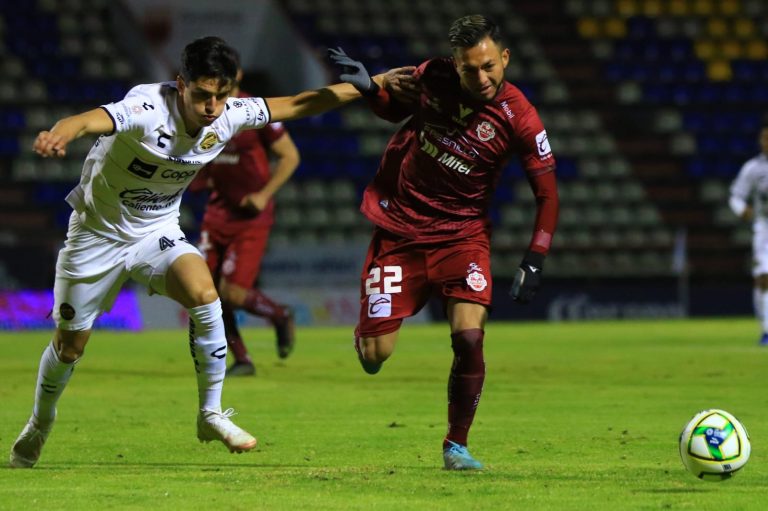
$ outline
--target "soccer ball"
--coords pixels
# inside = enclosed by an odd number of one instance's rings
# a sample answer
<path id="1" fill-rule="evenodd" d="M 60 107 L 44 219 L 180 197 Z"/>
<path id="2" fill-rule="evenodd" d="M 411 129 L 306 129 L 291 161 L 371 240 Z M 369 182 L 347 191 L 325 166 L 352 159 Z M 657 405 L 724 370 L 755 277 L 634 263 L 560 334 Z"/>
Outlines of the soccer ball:
<path id="1" fill-rule="evenodd" d="M 728 412 L 717 409 L 710 409 L 699 412 L 687 423 L 680 436 L 679 447 L 682 461 L 686 468 L 698 478 L 710 481 L 721 481 L 729 478 L 746 464 L 750 456 L 751 448 L 748 434 L 741 422 Z"/>

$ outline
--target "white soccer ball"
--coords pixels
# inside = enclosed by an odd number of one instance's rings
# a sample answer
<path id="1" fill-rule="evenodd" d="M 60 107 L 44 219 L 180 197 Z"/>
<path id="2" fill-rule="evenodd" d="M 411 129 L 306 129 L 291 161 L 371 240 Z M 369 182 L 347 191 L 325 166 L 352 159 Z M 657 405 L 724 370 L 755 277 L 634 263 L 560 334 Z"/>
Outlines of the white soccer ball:
<path id="1" fill-rule="evenodd" d="M 686 468 L 698 478 L 710 481 L 721 481 L 729 478 L 746 464 L 750 456 L 751 446 L 748 433 L 740 421 L 728 412 L 718 409 L 710 409 L 699 412 L 687 423 L 680 436 L 679 447 L 682 461 Z"/>

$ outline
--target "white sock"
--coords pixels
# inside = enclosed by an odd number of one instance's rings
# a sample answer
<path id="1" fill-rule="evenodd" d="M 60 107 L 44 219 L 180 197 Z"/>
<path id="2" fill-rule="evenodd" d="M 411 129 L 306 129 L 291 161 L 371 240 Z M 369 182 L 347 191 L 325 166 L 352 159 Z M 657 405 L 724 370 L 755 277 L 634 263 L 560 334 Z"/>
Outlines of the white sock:
<path id="1" fill-rule="evenodd" d="M 761 303 L 761 313 L 759 317 L 761 324 L 763 333 L 768 333 L 768 290 L 761 293 L 760 305 Z"/>
<path id="2" fill-rule="evenodd" d="M 209 304 L 188 309 L 190 320 L 189 341 L 191 354 L 194 360 L 197 377 L 200 409 L 221 410 L 221 396 L 226 367 L 227 346 L 222 315 L 221 301 L 217 300 Z"/>
<path id="3" fill-rule="evenodd" d="M 753 303 L 755 316 L 759 319 L 763 320 L 762 319 L 764 307 L 763 306 L 763 294 L 762 290 L 758 287 L 753 287 Z"/>
<path id="4" fill-rule="evenodd" d="M 41 357 L 37 379 L 33 412 L 35 417 L 42 423 L 47 423 L 53 420 L 56 414 L 56 405 L 73 372 L 76 362 L 68 363 L 60 361 L 52 340 L 44 351 Z"/>

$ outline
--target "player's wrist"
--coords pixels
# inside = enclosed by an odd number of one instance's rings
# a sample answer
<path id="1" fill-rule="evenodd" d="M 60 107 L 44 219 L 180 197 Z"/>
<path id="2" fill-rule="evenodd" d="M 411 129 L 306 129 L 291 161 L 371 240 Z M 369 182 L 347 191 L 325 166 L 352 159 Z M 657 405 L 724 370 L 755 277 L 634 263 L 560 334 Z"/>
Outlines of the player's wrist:
<path id="1" fill-rule="evenodd" d="M 370 82 L 368 87 L 364 88 L 358 88 L 358 90 L 361 94 L 367 98 L 373 98 L 378 95 L 381 88 L 380 87 L 373 78 L 370 78 Z"/>

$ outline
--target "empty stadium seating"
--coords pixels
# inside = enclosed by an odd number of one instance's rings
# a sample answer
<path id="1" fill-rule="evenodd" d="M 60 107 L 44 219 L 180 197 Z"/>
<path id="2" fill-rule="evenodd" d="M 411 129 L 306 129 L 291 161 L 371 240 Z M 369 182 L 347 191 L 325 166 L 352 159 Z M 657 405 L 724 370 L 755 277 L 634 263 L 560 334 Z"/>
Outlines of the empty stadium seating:
<path id="1" fill-rule="evenodd" d="M 749 226 L 739 224 L 726 207 L 727 187 L 744 161 L 757 152 L 756 136 L 768 103 L 767 3 L 757 0 L 541 0 L 526 2 L 447 0 L 436 10 L 432 1 L 287 0 L 281 5 L 310 44 L 316 47 L 342 46 L 374 72 L 450 53 L 445 36 L 450 21 L 471 11 L 489 13 L 499 21 L 512 55 L 506 75 L 537 105 L 557 158 L 562 203 L 561 222 L 547 266 L 548 275 L 599 277 L 671 274 L 671 256 L 677 231 L 688 230 L 692 272 L 704 275 L 742 274 L 748 262 Z M 39 160 L 28 151 L 35 134 L 63 116 L 120 97 L 142 77 L 110 32 L 109 0 L 39 0 L 22 3 L 0 0 L 0 69 L 5 79 L 0 88 L 0 173 L 6 198 L 0 205 L 0 246 L 10 249 L 24 243 L 53 254 L 63 236 L 68 209 L 61 199 L 80 173 L 80 159 L 92 141 L 76 141 L 67 160 Z M 302 164 L 294 179 L 279 192 L 280 205 L 272 243 L 365 242 L 371 228 L 357 210 L 361 190 L 376 170 L 380 156 L 395 126 L 377 119 L 362 104 L 287 124 L 302 154 Z M 494 263 L 496 273 L 510 276 L 528 242 L 534 209 L 531 193 L 518 165 L 512 161 L 501 182 L 491 214 L 495 222 Z M 204 202 L 190 197 L 182 218 L 187 229 L 194 229 Z M 21 237 L 16 227 L 23 225 L 17 213 L 34 224 L 33 234 Z M 3 259 L 0 276 L 15 273 Z"/>

